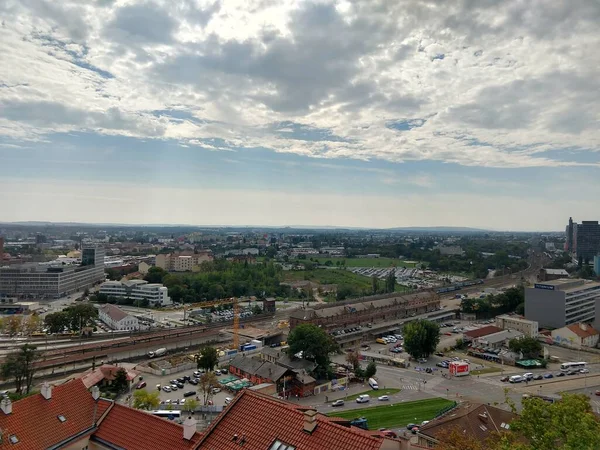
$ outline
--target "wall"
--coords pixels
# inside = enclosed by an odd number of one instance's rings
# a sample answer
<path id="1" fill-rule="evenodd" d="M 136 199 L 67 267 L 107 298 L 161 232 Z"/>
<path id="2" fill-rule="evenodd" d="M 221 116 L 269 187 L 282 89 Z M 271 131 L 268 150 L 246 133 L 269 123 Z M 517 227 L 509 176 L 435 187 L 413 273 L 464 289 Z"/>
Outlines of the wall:
<path id="1" fill-rule="evenodd" d="M 559 328 L 564 326 L 566 318 L 565 307 L 565 293 L 557 290 L 553 291 L 533 288 L 525 288 L 525 319 L 537 321 L 540 327 L 549 328 Z"/>

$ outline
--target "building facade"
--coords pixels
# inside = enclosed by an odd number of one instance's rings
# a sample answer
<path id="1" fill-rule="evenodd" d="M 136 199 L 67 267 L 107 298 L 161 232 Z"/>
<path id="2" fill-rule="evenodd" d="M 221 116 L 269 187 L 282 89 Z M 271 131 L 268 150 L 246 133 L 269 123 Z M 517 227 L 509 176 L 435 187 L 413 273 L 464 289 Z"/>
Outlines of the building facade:
<path id="1" fill-rule="evenodd" d="M 156 266 L 168 271 L 177 272 L 189 272 L 194 270 L 204 262 L 209 262 L 213 260 L 212 254 L 209 250 L 196 253 L 192 252 L 188 252 L 165 254 L 160 254 L 156 256 Z"/>
<path id="2" fill-rule="evenodd" d="M 568 345 L 575 347 L 596 347 L 599 341 L 600 333 L 594 328 L 587 324 L 581 323 L 579 324 L 574 324 L 551 331 L 552 340 L 557 344 Z"/>
<path id="3" fill-rule="evenodd" d="M 538 322 L 526 319 L 520 316 L 514 315 L 501 315 L 496 317 L 495 321 L 497 327 L 506 330 L 515 330 L 520 332 L 524 335 L 530 337 L 537 337 L 539 332 L 539 326 Z"/>
<path id="4" fill-rule="evenodd" d="M 100 247 L 89 247 L 82 250 L 82 262 L 80 266 L 44 265 L 33 263 L 8 267 L 0 267 L 0 296 L 10 296 L 45 299 L 58 298 L 89 288 L 105 279 L 104 270 L 104 249 Z"/>
<path id="5" fill-rule="evenodd" d="M 110 297 L 121 298 L 129 298 L 134 300 L 134 305 L 136 301 L 148 301 L 151 306 L 164 306 L 171 305 L 172 301 L 168 294 L 168 290 L 164 285 L 155 283 L 149 283 L 144 280 L 130 280 L 128 281 L 108 281 L 103 283 L 99 289 L 99 293 L 104 294 Z"/>
<path id="6" fill-rule="evenodd" d="M 566 230 L 566 243 L 565 247 L 567 251 L 575 254 L 577 258 L 581 258 L 584 260 L 592 261 L 595 256 L 600 253 L 600 225 L 598 221 L 583 221 L 579 224 L 573 222 L 570 217 Z"/>
<path id="7" fill-rule="evenodd" d="M 538 277 L 539 281 L 550 281 L 563 278 L 569 278 L 569 273 L 564 269 L 559 269 L 541 268 Z"/>
<path id="8" fill-rule="evenodd" d="M 125 312 L 116 306 L 111 304 L 105 304 L 98 307 L 98 316 L 100 320 L 113 330 L 124 331 L 135 331 L 147 329 L 147 326 L 141 324 L 138 318 Z"/>
<path id="9" fill-rule="evenodd" d="M 596 321 L 597 304 L 600 300 L 600 283 L 577 279 L 560 279 L 542 283 L 536 283 L 533 287 L 525 289 L 525 319 L 539 322 L 539 326 L 547 328 L 559 328 L 576 323 L 591 323 Z"/>

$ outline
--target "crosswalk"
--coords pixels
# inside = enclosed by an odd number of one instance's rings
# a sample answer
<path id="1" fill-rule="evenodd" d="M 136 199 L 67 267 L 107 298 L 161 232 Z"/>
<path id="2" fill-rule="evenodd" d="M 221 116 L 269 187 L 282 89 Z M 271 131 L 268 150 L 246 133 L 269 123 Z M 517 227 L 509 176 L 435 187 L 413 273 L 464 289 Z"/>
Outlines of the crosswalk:
<path id="1" fill-rule="evenodd" d="M 404 385 L 400 388 L 402 388 L 402 390 L 418 390 L 418 387 L 414 385 Z"/>

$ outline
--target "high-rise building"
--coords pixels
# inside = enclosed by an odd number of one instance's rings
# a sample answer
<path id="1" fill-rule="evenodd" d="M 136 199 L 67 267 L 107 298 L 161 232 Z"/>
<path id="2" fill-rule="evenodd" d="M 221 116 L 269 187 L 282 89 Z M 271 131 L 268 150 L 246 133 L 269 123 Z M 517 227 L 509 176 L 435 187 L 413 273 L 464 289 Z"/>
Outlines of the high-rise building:
<path id="1" fill-rule="evenodd" d="M 2 260 L 4 253 L 4 239 L 1 235 L 0 237 L 0 260 Z"/>
<path id="2" fill-rule="evenodd" d="M 572 221 L 570 217 L 566 230 L 566 241 L 565 250 L 576 255 L 576 257 L 584 260 L 593 261 L 593 258 L 600 253 L 600 225 L 598 221 L 583 221 L 579 224 Z"/>

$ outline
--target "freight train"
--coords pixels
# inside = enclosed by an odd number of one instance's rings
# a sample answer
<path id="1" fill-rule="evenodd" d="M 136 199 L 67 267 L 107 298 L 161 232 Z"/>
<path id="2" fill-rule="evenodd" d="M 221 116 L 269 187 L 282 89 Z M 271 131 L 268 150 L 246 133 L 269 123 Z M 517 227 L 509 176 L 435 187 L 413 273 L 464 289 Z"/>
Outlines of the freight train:
<path id="1" fill-rule="evenodd" d="M 460 290 L 466 287 L 468 287 L 476 285 L 482 284 L 485 282 L 481 279 L 477 279 L 479 280 L 469 280 L 457 283 L 451 286 L 442 287 L 437 289 L 435 293 L 441 294 Z"/>

